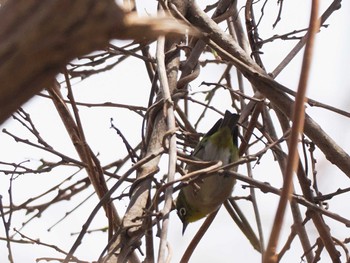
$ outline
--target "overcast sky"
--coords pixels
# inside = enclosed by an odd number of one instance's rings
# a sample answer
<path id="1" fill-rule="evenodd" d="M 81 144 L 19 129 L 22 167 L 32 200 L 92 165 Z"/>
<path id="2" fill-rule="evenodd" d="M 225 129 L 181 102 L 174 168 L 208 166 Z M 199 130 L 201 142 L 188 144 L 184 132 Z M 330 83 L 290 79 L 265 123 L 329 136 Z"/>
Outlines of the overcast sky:
<path id="1" fill-rule="evenodd" d="M 317 35 L 313 64 L 308 89 L 308 96 L 319 101 L 350 111 L 350 76 L 348 66 L 350 59 L 349 49 L 350 43 L 350 6 L 349 1 L 343 1 L 343 6 L 325 23 L 330 25 Z M 77 101 L 98 102 L 111 101 L 119 103 L 147 106 L 150 84 L 145 73 L 143 62 L 132 58 L 110 71 L 74 84 L 74 90 Z M 87 139 L 95 153 L 100 153 L 99 157 L 103 165 L 122 157 L 126 154 L 123 144 L 113 130 L 109 129 L 109 119 L 113 117 L 116 125 L 127 134 L 134 147 L 140 139 L 141 118 L 127 110 L 104 109 L 94 110 L 83 108 L 80 111 Z M 193 255 L 192 262 L 243 262 L 260 262 L 260 254 L 254 251 L 238 228 L 230 220 L 225 210 L 221 209 L 219 215 Z M 50 232 L 45 231 L 75 205 L 67 203 L 57 204 L 44 213 L 43 217 L 34 221 L 22 231 L 32 238 L 40 237 L 41 241 L 56 245 L 68 251 L 74 239 L 67 242 L 70 233 L 80 231 L 80 225 L 84 223 L 97 201 L 94 197 L 89 203 L 85 205 Z M 78 157 L 54 108 L 49 100 L 42 98 L 34 98 L 23 107 L 30 113 L 42 135 L 56 148 L 73 157 Z M 260 27 L 260 35 L 263 39 L 279 34 L 307 27 L 309 8 L 305 0 L 285 1 L 281 21 L 274 30 L 272 25 L 276 17 L 276 1 L 268 1 L 264 18 Z M 21 177 L 14 182 L 15 203 L 19 204 L 32 196 L 40 193 L 59 182 L 75 169 L 57 169 L 49 176 L 36 175 Z M 350 148 L 349 133 L 350 127 L 348 119 L 322 109 L 312 109 L 308 107 L 307 111 L 337 143 L 349 152 Z M 12 162 L 30 161 L 29 166 L 37 168 L 44 153 L 17 142 L 0 132 L 0 161 Z M 177 262 L 201 223 L 193 223 L 186 229 L 186 234 L 182 237 L 180 222 L 173 213 L 169 241 L 173 251 L 173 262 Z M 337 168 L 328 164 L 320 154 L 318 163 L 321 186 L 324 192 L 334 191 L 339 185 L 348 186 L 348 181 Z M 268 72 L 272 71 L 297 42 L 293 41 L 286 42 L 276 41 L 264 46 L 262 58 Z M 50 249 L 33 245 L 14 245 L 15 262 L 35 262 L 35 258 L 43 256 L 63 256 Z M 76 254 L 84 259 L 95 259 L 105 243 L 105 236 L 99 233 L 86 236 Z M 301 60 L 301 54 L 276 78 L 279 82 L 295 90 L 299 79 Z M 262 194 L 268 205 L 261 211 L 265 229 L 265 237 L 268 237 L 275 210 L 276 198 Z M 199 90 L 199 84 L 203 81 L 216 81 L 221 72 L 219 68 L 201 76 L 190 85 L 193 92 Z M 10 120 L 1 126 L 20 136 L 32 138 L 19 124 Z M 3 197 L 3 202 L 7 204 L 8 197 L 9 177 L 0 173 L 0 193 Z M 216 120 L 218 116 L 213 114 L 211 118 L 199 126 L 200 132 L 206 132 Z M 91 227 L 96 229 L 107 225 L 102 211 Z M 0 240 L 0 262 L 7 262 L 6 243 Z M 12 220 L 12 227 L 19 228 L 24 215 L 15 213 Z M 140 4 L 139 9 L 147 13 L 154 13 L 154 6 Z M 256 167 L 256 174 L 269 173 L 270 169 L 263 164 Z M 301 253 L 297 250 L 289 253 L 283 262 L 295 262 L 296 257 L 294 253 Z M 248 191 L 241 188 L 242 183 L 238 183 L 235 190 L 237 194 L 246 195 Z M 333 203 L 333 208 L 349 210 L 344 202 Z M 223 112 L 230 105 L 230 101 L 222 100 L 220 108 Z M 322 13 L 331 1 L 322 1 Z M 89 194 L 73 199 L 76 204 Z M 53 156 L 44 156 L 47 161 L 56 160 Z M 0 223 L 0 236 L 4 236 L 3 225 Z M 251 208 L 247 208 L 246 215 L 253 216 Z M 290 230 L 287 226 L 283 235 L 284 239 Z M 214 1 L 200 1 L 203 6 Z M 127 204 L 126 202 L 118 205 L 124 210 Z M 341 227 L 338 233 L 335 225 L 335 232 L 341 236 Z M 82 178 L 86 175 L 82 173 L 77 177 Z M 278 178 L 275 186 L 280 187 Z M 248 206 L 242 201 L 242 207 Z M 131 128 L 129 120 L 133 120 Z M 342 215 L 350 217 L 349 213 Z"/>

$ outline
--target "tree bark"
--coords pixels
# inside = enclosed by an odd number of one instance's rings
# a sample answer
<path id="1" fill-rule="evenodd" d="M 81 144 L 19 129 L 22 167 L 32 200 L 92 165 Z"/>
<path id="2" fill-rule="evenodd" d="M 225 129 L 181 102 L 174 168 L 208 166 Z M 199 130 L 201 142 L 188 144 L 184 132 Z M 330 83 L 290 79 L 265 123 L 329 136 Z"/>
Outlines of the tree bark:
<path id="1" fill-rule="evenodd" d="M 34 0 L 11 0 L 0 11 L 0 22 L 1 26 L 0 33 L 0 84 L 0 123 L 10 116 L 17 108 L 35 94 L 52 83 L 55 77 L 68 62 L 73 59 L 97 49 L 103 49 L 107 45 L 109 40 L 118 35 L 118 25 L 123 26 L 124 11 L 115 4 L 113 0 L 96 1 L 92 0 L 79 0 L 73 1 L 63 0 L 38 1 Z"/>

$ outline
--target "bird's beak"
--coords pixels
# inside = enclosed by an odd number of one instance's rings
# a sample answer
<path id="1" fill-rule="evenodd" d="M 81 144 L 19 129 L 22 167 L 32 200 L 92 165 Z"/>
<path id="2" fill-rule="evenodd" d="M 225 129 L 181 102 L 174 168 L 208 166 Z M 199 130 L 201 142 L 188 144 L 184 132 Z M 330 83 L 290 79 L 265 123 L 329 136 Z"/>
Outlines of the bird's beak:
<path id="1" fill-rule="evenodd" d="M 183 226 L 182 235 L 184 235 L 186 229 L 188 224 L 187 222 L 183 222 Z"/>

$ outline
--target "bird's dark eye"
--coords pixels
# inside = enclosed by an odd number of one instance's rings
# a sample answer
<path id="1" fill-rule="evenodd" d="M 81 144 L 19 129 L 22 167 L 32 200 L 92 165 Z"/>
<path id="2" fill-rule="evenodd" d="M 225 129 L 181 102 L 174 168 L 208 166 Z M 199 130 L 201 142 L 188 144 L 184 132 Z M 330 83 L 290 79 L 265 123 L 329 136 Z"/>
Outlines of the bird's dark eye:
<path id="1" fill-rule="evenodd" d="M 187 212 L 185 208 L 183 207 L 179 209 L 179 214 L 182 218 L 183 217 L 185 216 Z"/>

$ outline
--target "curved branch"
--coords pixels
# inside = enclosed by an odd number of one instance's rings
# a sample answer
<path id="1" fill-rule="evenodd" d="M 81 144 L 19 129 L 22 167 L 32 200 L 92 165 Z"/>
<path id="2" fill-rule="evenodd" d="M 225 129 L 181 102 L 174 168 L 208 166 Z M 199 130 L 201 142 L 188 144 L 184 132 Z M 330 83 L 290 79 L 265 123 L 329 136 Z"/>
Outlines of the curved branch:
<path id="1" fill-rule="evenodd" d="M 66 64 L 73 59 L 93 51 L 106 48 L 110 40 L 115 38 L 126 39 L 142 39 L 147 38 L 152 39 L 160 34 L 171 33 L 185 33 L 185 27 L 174 19 L 170 17 L 147 18 L 141 18 L 134 14 L 125 11 L 112 0 L 97 1 L 91 0 L 79 0 L 73 1 L 65 0 L 38 1 L 34 0 L 13 0 L 7 2 L 0 10 L 0 37 L 1 41 L 0 48 L 0 103 L 1 107 L 0 114 L 0 124 L 6 120 L 17 108 L 41 90 L 51 85 L 55 77 Z"/>

